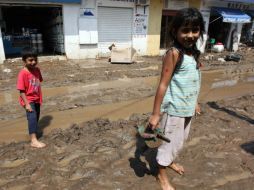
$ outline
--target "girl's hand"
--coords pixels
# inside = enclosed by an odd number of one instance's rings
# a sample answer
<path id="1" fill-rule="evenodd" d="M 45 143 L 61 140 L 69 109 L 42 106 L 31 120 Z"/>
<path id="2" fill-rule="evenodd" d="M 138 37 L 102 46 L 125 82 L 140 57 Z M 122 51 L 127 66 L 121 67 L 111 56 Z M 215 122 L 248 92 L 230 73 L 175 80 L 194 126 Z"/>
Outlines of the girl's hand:
<path id="1" fill-rule="evenodd" d="M 152 127 L 153 130 L 158 127 L 160 126 L 158 124 L 160 120 L 160 115 L 151 115 L 149 119 L 149 123 Z"/>
<path id="2" fill-rule="evenodd" d="M 26 111 L 30 112 L 34 112 L 33 111 L 30 104 L 26 104 L 25 107 Z"/>
<path id="3" fill-rule="evenodd" d="M 200 104 L 196 104 L 195 111 L 195 116 L 202 114 L 201 113 L 201 109 L 199 105 Z"/>

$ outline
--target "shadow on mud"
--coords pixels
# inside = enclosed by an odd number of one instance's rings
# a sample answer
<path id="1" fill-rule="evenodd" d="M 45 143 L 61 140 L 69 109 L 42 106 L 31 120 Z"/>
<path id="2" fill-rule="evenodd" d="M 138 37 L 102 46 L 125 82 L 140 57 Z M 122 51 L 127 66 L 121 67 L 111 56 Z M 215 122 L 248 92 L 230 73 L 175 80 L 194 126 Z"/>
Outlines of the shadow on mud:
<path id="1" fill-rule="evenodd" d="M 137 133 L 136 138 L 136 144 L 135 157 L 133 158 L 129 158 L 130 167 L 133 169 L 137 177 L 143 177 L 146 175 L 150 175 L 157 176 L 158 170 L 158 168 L 156 160 L 157 148 L 155 149 L 148 148 L 145 143 L 143 139 Z M 143 157 L 144 159 L 141 158 Z"/>
<path id="2" fill-rule="evenodd" d="M 41 138 L 43 136 L 43 132 L 45 128 L 49 126 L 53 118 L 51 115 L 47 115 L 43 117 L 39 120 L 39 128 L 37 132 L 37 138 Z"/>
<path id="3" fill-rule="evenodd" d="M 237 112 L 230 110 L 224 107 L 220 107 L 216 102 L 210 102 L 206 103 L 212 108 L 220 111 L 223 111 L 230 115 L 245 121 L 249 122 L 250 124 L 254 124 L 254 119 L 251 118 L 245 115 L 237 113 Z"/>
<path id="4" fill-rule="evenodd" d="M 254 141 L 250 141 L 252 142 L 245 143 L 241 145 L 242 150 L 243 149 L 248 153 L 250 153 L 254 155 Z"/>

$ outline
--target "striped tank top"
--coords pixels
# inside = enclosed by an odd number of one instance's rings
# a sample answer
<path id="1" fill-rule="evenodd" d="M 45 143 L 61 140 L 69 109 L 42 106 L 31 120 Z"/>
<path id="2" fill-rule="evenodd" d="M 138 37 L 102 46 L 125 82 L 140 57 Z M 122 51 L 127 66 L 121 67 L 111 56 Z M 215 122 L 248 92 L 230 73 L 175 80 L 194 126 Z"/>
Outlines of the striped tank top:
<path id="1" fill-rule="evenodd" d="M 174 72 L 171 81 L 170 81 L 163 100 L 161 107 L 161 112 L 165 112 L 172 116 L 185 117 L 192 117 L 195 113 L 195 108 L 197 101 L 198 96 L 200 89 L 201 79 L 201 75 L 200 71 L 196 66 L 196 61 L 194 57 L 189 55 L 183 54 L 182 62 L 178 68 Z"/>

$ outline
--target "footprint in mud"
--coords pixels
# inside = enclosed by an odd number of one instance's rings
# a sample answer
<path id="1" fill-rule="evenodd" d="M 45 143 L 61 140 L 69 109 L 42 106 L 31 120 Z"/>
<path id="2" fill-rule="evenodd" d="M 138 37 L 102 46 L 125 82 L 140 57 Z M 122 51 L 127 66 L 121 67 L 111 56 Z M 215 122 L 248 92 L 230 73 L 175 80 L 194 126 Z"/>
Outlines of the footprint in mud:
<path id="1" fill-rule="evenodd" d="M 97 168 L 80 168 L 76 170 L 75 171 L 72 175 L 71 175 L 69 179 L 72 180 L 76 180 L 84 178 L 90 178 L 94 179 L 99 176 L 103 174 L 103 171 Z"/>
<path id="2" fill-rule="evenodd" d="M 22 165 L 27 162 L 29 161 L 25 159 L 17 159 L 12 161 L 8 160 L 4 161 L 0 164 L 0 168 L 13 168 L 18 167 Z"/>
<path id="3" fill-rule="evenodd" d="M 242 172 L 244 173 L 240 173 L 229 175 L 227 175 L 219 179 L 215 180 L 214 186 L 212 187 L 221 186 L 222 186 L 230 182 L 231 183 L 235 181 L 238 181 L 243 179 L 247 179 L 253 177 L 253 175 L 249 172 Z"/>
<path id="4" fill-rule="evenodd" d="M 79 153 L 74 153 L 65 155 L 60 157 L 58 160 L 59 160 L 57 164 L 59 167 L 64 167 L 68 166 L 71 161 L 78 158 L 78 157 L 82 156 L 82 153 L 78 152 Z"/>
<path id="5" fill-rule="evenodd" d="M 11 180 L 0 179 L 0 187 L 10 182 Z"/>

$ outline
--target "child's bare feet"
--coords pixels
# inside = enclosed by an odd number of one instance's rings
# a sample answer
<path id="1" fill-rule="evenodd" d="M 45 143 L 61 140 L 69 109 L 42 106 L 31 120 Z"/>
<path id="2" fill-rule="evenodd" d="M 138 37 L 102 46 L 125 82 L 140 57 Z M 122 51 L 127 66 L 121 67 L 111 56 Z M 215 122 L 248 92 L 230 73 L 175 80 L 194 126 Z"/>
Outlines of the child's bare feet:
<path id="1" fill-rule="evenodd" d="M 30 147 L 37 148 L 42 148 L 46 147 L 46 144 L 39 141 L 32 141 L 30 145 L 32 146 Z"/>
<path id="2" fill-rule="evenodd" d="M 166 173 L 166 169 L 164 168 L 159 168 L 159 172 L 157 177 L 157 181 L 158 181 L 162 189 L 163 190 L 175 190 L 175 188 L 169 183 L 168 178 Z"/>
<path id="3" fill-rule="evenodd" d="M 176 172 L 180 175 L 183 175 L 184 174 L 184 170 L 183 166 L 182 166 L 179 164 L 172 162 L 168 167 L 175 171 Z"/>

